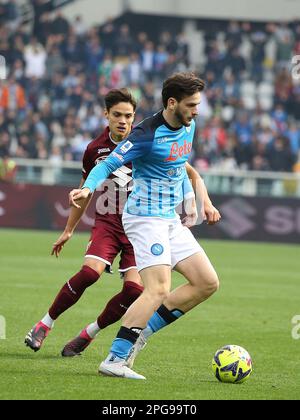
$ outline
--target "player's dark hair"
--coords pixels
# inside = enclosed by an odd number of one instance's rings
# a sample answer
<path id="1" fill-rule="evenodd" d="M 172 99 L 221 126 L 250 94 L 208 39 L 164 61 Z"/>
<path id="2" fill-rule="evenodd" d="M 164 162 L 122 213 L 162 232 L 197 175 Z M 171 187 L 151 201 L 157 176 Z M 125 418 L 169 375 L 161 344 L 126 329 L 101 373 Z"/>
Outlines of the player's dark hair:
<path id="1" fill-rule="evenodd" d="M 108 112 L 109 112 L 112 107 L 122 102 L 129 103 L 133 106 L 134 110 L 135 111 L 137 107 L 137 103 L 132 94 L 125 88 L 121 88 L 123 89 L 116 89 L 110 90 L 104 99 L 106 108 Z"/>
<path id="2" fill-rule="evenodd" d="M 166 109 L 170 98 L 175 98 L 179 102 L 186 97 L 191 96 L 198 92 L 202 92 L 205 87 L 205 82 L 199 78 L 193 73 L 176 73 L 170 77 L 164 82 L 162 92 L 162 99 L 164 108 Z"/>

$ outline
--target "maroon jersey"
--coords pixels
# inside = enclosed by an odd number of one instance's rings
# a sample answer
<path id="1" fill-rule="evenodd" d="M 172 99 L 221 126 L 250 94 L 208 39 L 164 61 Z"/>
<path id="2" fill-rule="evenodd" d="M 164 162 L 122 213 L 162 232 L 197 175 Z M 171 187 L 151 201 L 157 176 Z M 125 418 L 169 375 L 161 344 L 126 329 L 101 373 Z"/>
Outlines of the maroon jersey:
<path id="1" fill-rule="evenodd" d="M 116 256 L 121 252 L 119 267 L 119 271 L 123 273 L 136 266 L 133 248 L 125 234 L 122 223 L 122 212 L 128 196 L 132 189 L 132 167 L 130 163 L 111 174 L 110 178 L 103 183 L 97 191 L 101 191 L 96 203 L 96 214 L 95 225 L 92 230 L 90 241 L 85 256 L 88 258 L 94 258 L 104 262 L 107 266 L 111 266 Z M 83 178 L 86 179 L 93 167 L 102 161 L 116 148 L 117 144 L 113 142 L 110 135 L 108 127 L 102 134 L 89 144 L 85 152 L 83 159 Z"/>
<path id="2" fill-rule="evenodd" d="M 108 215 L 122 215 L 123 209 L 129 194 L 132 190 L 132 164 L 128 164 L 114 171 L 107 180 L 97 189 L 100 193 L 96 203 L 96 219 L 103 219 L 103 215 L 107 218 Z M 107 157 L 118 145 L 111 138 L 108 126 L 103 133 L 89 144 L 85 152 L 83 159 L 83 168 L 82 170 L 83 178 L 86 179 L 93 168 Z"/>

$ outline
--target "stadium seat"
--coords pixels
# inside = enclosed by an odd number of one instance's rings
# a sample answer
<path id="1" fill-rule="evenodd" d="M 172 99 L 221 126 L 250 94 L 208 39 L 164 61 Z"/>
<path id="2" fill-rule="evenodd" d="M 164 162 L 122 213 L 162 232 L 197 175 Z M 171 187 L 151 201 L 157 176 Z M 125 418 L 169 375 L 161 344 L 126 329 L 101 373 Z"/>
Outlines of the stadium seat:
<path id="1" fill-rule="evenodd" d="M 274 87 L 270 82 L 264 81 L 258 85 L 257 91 L 258 97 L 258 101 L 262 109 L 267 111 L 271 109 L 273 106 L 274 91 Z"/>
<path id="2" fill-rule="evenodd" d="M 247 80 L 248 81 L 243 81 L 241 84 L 241 98 L 244 105 L 247 110 L 251 110 L 255 109 L 256 105 L 256 86 L 255 82 Z"/>

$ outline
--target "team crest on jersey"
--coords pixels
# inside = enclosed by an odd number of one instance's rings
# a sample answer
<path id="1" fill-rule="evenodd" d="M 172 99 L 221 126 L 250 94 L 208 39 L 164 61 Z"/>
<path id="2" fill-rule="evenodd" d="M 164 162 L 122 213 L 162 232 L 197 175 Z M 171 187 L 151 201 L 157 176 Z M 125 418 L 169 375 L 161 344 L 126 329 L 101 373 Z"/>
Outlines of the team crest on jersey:
<path id="1" fill-rule="evenodd" d="M 126 154 L 133 146 L 133 144 L 129 141 L 127 141 L 123 146 L 122 145 L 120 149 L 122 153 L 122 154 Z"/>
<path id="2" fill-rule="evenodd" d="M 97 164 L 101 163 L 101 161 L 105 160 L 107 156 L 102 156 L 98 157 L 95 161 L 95 165 L 99 165 Z"/>

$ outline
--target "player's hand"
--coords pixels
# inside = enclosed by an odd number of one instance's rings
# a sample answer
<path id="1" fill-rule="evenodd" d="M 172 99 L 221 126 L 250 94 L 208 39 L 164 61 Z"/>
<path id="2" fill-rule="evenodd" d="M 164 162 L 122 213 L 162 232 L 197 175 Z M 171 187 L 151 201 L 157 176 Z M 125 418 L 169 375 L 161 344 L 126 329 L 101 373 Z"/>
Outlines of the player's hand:
<path id="1" fill-rule="evenodd" d="M 52 250 L 51 255 L 55 255 L 58 258 L 59 255 L 64 246 L 68 240 L 72 237 L 73 233 L 69 232 L 63 232 L 62 234 L 54 244 Z"/>
<path id="2" fill-rule="evenodd" d="M 190 228 L 196 225 L 198 219 L 198 215 L 196 203 L 195 198 L 191 198 L 189 199 L 184 201 L 184 205 L 186 214 L 182 221 L 183 226 Z"/>
<path id="3" fill-rule="evenodd" d="M 69 194 L 69 204 L 71 207 L 80 208 L 81 208 L 81 206 L 75 202 L 88 198 L 91 193 L 91 192 L 88 187 L 83 189 L 76 189 L 72 190 Z"/>
<path id="4" fill-rule="evenodd" d="M 214 225 L 220 221 L 221 219 L 221 215 L 217 208 L 216 208 L 211 204 L 213 203 L 204 203 L 204 207 L 205 219 L 208 225 Z"/>

